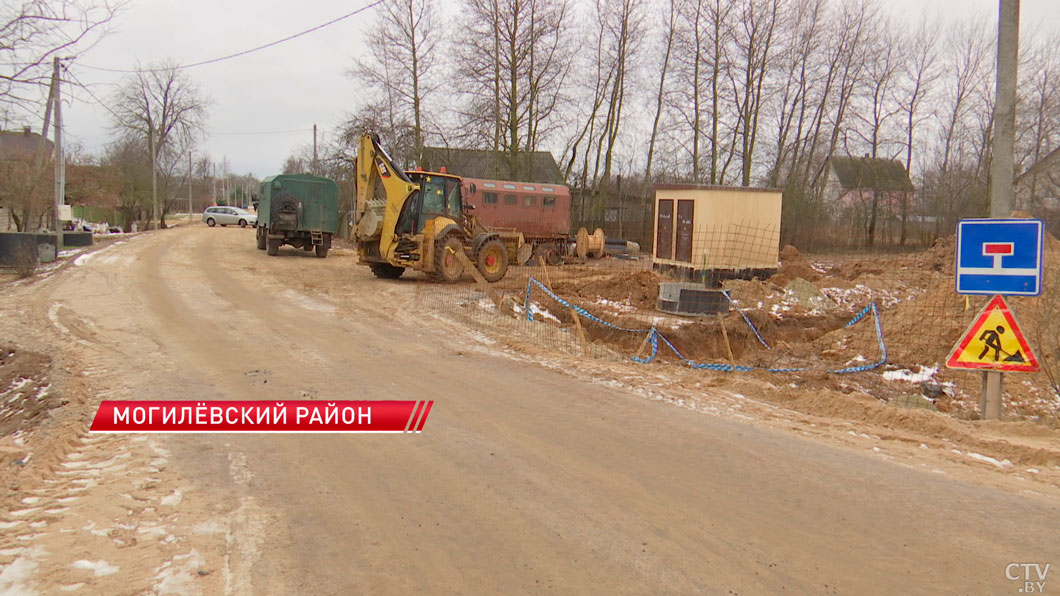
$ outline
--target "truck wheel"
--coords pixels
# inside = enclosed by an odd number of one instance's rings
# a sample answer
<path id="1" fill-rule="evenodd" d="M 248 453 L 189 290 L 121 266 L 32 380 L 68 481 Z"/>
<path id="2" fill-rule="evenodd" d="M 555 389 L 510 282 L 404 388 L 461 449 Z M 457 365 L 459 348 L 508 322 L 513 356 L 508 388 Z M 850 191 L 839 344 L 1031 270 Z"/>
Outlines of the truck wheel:
<path id="1" fill-rule="evenodd" d="M 451 234 L 436 242 L 434 258 L 434 276 L 439 280 L 446 283 L 455 283 L 464 275 L 463 264 L 457 256 L 457 251 L 463 251 L 463 244 L 459 237 Z"/>
<path id="2" fill-rule="evenodd" d="M 369 265 L 373 274 L 377 277 L 383 279 L 396 279 L 402 276 L 406 268 L 394 266 L 386 263 L 372 263 Z"/>
<path id="3" fill-rule="evenodd" d="M 478 270 L 488 282 L 493 283 L 503 278 L 507 272 L 508 266 L 508 260 L 507 249 L 502 241 L 494 239 L 486 242 L 481 246 L 476 258 L 476 266 Z"/>
<path id="4" fill-rule="evenodd" d="M 209 227 L 213 227 L 217 224 L 216 223 L 215 219 L 211 218 L 208 218 L 206 222 Z"/>
<path id="5" fill-rule="evenodd" d="M 257 250 L 266 250 L 266 238 L 265 229 L 260 227 L 256 229 L 256 234 Z"/>
<path id="6" fill-rule="evenodd" d="M 274 256 L 278 255 L 278 251 L 282 241 L 280 238 L 267 238 L 266 241 L 267 242 L 266 249 L 268 256 Z"/>
<path id="7" fill-rule="evenodd" d="M 329 247 L 323 244 L 315 245 L 315 250 L 317 258 L 326 258 L 329 250 Z"/>

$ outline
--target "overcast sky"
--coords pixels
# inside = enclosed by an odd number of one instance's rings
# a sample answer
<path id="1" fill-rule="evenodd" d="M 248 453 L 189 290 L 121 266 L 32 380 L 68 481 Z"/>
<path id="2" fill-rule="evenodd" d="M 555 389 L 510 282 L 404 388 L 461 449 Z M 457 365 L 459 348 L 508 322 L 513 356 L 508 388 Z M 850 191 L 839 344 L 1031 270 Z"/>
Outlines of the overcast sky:
<path id="1" fill-rule="evenodd" d="M 247 56 L 191 69 L 189 73 L 211 101 L 209 135 L 202 148 L 216 160 L 227 157 L 234 173 L 266 176 L 279 172 L 284 159 L 302 145 L 311 144 L 314 122 L 327 135 L 359 102 L 356 84 L 344 74 L 355 56 L 364 52 L 363 38 L 372 16 L 366 12 L 311 34 Z M 131 68 L 136 60 L 146 64 L 168 58 L 185 65 L 246 50 L 324 23 L 367 4 L 369 0 L 314 0 L 307 2 L 264 0 L 138 0 L 113 23 L 113 33 L 80 57 L 72 67 L 74 75 L 104 101 L 121 75 L 88 68 Z M 89 153 L 100 153 L 110 134 L 108 113 L 83 92 L 63 109 L 67 138 L 81 143 Z M 997 0 L 887 0 L 897 12 L 913 23 L 925 10 L 945 18 L 979 10 L 996 16 Z M 1060 0 L 1022 0 L 1021 29 L 1037 26 L 1060 31 Z M 440 0 L 449 15 L 459 10 L 454 0 Z"/>

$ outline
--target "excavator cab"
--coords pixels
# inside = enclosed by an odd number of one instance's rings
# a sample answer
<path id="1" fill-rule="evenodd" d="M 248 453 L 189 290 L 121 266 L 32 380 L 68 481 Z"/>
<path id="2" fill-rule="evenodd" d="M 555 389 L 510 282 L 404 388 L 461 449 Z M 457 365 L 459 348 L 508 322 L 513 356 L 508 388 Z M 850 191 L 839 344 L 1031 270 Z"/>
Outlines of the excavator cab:
<path id="1" fill-rule="evenodd" d="M 365 134 L 360 139 L 356 163 L 357 177 L 357 217 L 354 231 L 361 263 L 368 265 L 377 277 L 397 278 L 407 269 L 419 270 L 440 281 L 455 282 L 464 274 L 464 263 L 470 263 L 487 282 L 499 281 L 505 275 L 511 255 L 519 256 L 526 245 L 521 234 L 514 231 L 486 229 L 467 212 L 463 200 L 460 177 L 442 173 L 399 170 L 373 135 Z M 382 189 L 382 197 L 377 192 L 377 187 Z"/>
<path id="2" fill-rule="evenodd" d="M 406 202 L 398 219 L 397 234 L 416 234 L 423 231 L 428 221 L 437 217 L 445 217 L 460 223 L 463 218 L 463 205 L 459 177 L 422 172 L 405 172 L 419 188 Z"/>

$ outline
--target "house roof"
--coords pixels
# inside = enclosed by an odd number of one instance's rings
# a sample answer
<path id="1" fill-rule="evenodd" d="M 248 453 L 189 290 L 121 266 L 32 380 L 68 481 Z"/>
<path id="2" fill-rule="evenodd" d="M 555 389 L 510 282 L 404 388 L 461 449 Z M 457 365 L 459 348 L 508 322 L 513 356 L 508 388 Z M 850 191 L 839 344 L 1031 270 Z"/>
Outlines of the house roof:
<path id="1" fill-rule="evenodd" d="M 41 139 L 41 135 L 27 130 L 22 131 L 0 131 L 0 157 L 7 157 L 19 155 L 32 155 L 39 150 Z M 46 155 L 50 155 L 52 150 L 53 145 L 52 141 L 45 139 L 45 149 Z"/>
<path id="2" fill-rule="evenodd" d="M 1047 170 L 1054 166 L 1057 162 L 1060 162 L 1060 146 L 1052 151 L 1035 163 L 1030 166 L 1024 173 L 1018 176 L 1017 181 L 1020 181 L 1028 177 L 1041 170 Z"/>
<path id="3" fill-rule="evenodd" d="M 519 163 L 512 169 L 507 153 L 475 149 L 464 149 L 440 147 L 424 147 L 422 161 L 419 165 L 428 171 L 439 171 L 444 166 L 450 174 L 473 178 L 498 179 L 546 183 L 562 183 L 559 168 L 552 154 L 546 151 L 523 152 L 519 154 Z"/>
<path id="4" fill-rule="evenodd" d="M 898 160 L 866 157 L 861 158 L 849 157 L 832 157 L 829 161 L 841 185 L 845 190 L 862 189 L 873 189 L 881 191 L 898 191 L 913 192 L 914 188 L 904 167 Z"/>

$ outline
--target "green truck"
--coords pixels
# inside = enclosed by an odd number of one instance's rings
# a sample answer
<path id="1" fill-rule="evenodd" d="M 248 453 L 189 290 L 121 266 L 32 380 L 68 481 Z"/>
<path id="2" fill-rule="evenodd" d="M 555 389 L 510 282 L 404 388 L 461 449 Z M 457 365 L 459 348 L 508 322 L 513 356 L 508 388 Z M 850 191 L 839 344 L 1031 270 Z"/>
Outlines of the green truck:
<path id="1" fill-rule="evenodd" d="M 327 178 L 309 175 L 276 175 L 265 179 L 261 184 L 256 232 L 257 248 L 266 251 L 269 256 L 276 256 L 280 247 L 285 244 L 308 251 L 315 250 L 317 257 L 325 258 L 330 248 L 333 236 L 338 230 L 339 189 L 337 183 Z"/>

